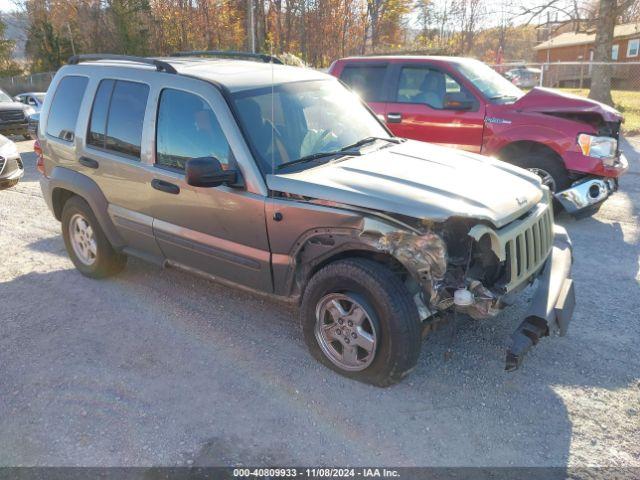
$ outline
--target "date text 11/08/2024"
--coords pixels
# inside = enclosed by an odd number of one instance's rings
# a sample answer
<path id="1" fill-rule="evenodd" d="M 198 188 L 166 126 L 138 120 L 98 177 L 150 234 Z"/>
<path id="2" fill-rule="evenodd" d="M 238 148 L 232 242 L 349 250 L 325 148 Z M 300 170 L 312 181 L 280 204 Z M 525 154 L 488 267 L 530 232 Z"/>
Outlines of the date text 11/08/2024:
<path id="1" fill-rule="evenodd" d="M 377 478 L 396 478 L 400 476 L 398 470 L 383 468 L 325 468 L 306 468 L 302 469 L 296 468 L 258 468 L 252 469 L 248 468 L 236 469 L 233 470 L 233 476 L 238 478 L 247 477 L 275 477 L 279 478 L 290 477 L 325 478 L 354 477 Z"/>

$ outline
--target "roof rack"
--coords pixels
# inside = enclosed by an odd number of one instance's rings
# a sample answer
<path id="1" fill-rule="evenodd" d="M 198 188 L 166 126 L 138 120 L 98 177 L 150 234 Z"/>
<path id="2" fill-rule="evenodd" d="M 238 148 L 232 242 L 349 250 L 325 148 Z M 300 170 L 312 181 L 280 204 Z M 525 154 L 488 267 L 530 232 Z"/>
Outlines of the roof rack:
<path id="1" fill-rule="evenodd" d="M 277 57 L 265 54 L 253 53 L 237 51 L 227 51 L 205 50 L 198 50 L 194 51 L 177 52 L 170 55 L 174 57 L 203 56 L 233 57 L 258 59 L 266 63 L 271 63 L 283 65 L 283 62 L 279 59 Z"/>
<path id="2" fill-rule="evenodd" d="M 80 55 L 74 55 L 68 59 L 68 64 L 75 65 L 85 61 L 100 60 L 111 60 L 128 61 L 156 66 L 157 71 L 162 72 L 177 74 L 177 70 L 170 64 L 160 60 L 144 57 L 113 54 L 82 54 Z"/>

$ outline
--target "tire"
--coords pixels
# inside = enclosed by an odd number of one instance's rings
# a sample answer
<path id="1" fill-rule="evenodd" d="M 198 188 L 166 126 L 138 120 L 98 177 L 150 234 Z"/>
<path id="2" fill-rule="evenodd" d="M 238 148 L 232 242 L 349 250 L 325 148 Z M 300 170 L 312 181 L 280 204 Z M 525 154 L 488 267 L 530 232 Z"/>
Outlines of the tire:
<path id="1" fill-rule="evenodd" d="M 400 278 L 384 265 L 366 259 L 355 258 L 337 261 L 322 268 L 310 280 L 304 292 L 300 313 L 304 339 L 312 355 L 322 364 L 346 377 L 381 387 L 386 387 L 398 382 L 415 367 L 420 353 L 421 339 L 420 323 L 415 303 Z M 344 305 L 342 297 L 346 297 L 361 307 L 367 314 L 368 322 L 375 332 L 375 347 L 368 364 L 358 358 L 359 365 L 367 367 L 349 370 L 337 364 L 335 358 L 326 353 L 327 344 L 321 340 L 320 325 L 326 326 L 325 320 L 319 320 L 317 316 L 328 298 L 337 298 Z M 348 340 L 333 341 L 337 348 Z M 362 341 L 360 336 L 354 343 Z"/>
<path id="2" fill-rule="evenodd" d="M 61 221 L 64 242 L 69 256 L 77 269 L 84 275 L 91 278 L 99 279 L 114 275 L 122 270 L 126 264 L 127 257 L 115 251 L 102 230 L 93 212 L 87 202 L 79 196 L 73 196 L 65 203 L 62 214 Z M 91 242 L 92 248 L 85 251 L 94 250 L 90 259 L 83 260 L 80 253 L 76 252 L 76 248 L 80 248 L 77 241 L 71 238 L 71 226 L 73 221 L 75 226 L 82 221 L 86 222 L 92 233 L 91 238 L 92 242 L 82 241 L 85 245 Z"/>
<path id="3" fill-rule="evenodd" d="M 25 141 L 26 140 L 32 140 L 33 138 L 31 134 L 29 133 L 26 133 L 22 134 L 22 135 Z"/>
<path id="4" fill-rule="evenodd" d="M 553 185 L 548 185 L 553 194 L 569 187 L 571 183 L 568 173 L 561 160 L 551 153 L 545 152 L 528 152 L 521 156 L 515 155 L 505 161 L 528 170 L 538 170 L 534 173 L 547 173 L 553 180 Z"/>

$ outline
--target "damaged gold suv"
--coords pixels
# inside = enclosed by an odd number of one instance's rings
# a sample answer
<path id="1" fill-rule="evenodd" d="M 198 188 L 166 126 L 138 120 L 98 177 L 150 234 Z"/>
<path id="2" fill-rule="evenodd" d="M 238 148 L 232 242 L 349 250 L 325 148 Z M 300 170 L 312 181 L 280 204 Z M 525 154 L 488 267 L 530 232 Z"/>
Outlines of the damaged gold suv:
<path id="1" fill-rule="evenodd" d="M 60 222 L 68 253 L 79 271 L 90 277 L 101 278 L 122 270 L 129 255 L 162 265 L 178 267 L 247 288 L 298 301 L 304 337 L 314 357 L 342 375 L 384 387 L 400 380 L 416 365 L 424 334 L 456 310 L 481 320 L 496 315 L 515 294 L 537 280 L 530 308 L 507 348 L 506 369 L 517 369 L 525 352 L 543 336 L 565 332 L 574 306 L 571 245 L 566 232 L 554 224 L 550 194 L 535 175 L 493 159 L 394 137 L 365 105 L 334 78 L 312 70 L 281 66 L 265 55 L 246 61 L 213 59 L 210 52 L 194 52 L 186 56 L 157 59 L 96 55 L 75 57 L 57 73 L 44 103 L 39 126 L 38 166 L 45 200 Z"/>

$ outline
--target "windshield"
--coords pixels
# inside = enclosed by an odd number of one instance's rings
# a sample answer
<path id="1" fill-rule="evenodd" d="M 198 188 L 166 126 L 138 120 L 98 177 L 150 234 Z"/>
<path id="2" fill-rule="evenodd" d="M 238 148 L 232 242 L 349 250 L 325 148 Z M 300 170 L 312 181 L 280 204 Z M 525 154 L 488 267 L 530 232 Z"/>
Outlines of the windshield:
<path id="1" fill-rule="evenodd" d="M 0 90 L 0 102 L 4 103 L 5 102 L 14 102 L 14 99 L 4 92 L 5 91 Z"/>
<path id="2" fill-rule="evenodd" d="M 45 96 L 47 94 L 41 93 L 43 94 L 38 93 L 40 94 L 36 94 L 32 95 L 41 103 L 44 102 Z"/>
<path id="3" fill-rule="evenodd" d="M 334 80 L 320 80 L 322 81 L 299 82 L 263 88 L 235 93 L 233 99 L 241 123 L 263 172 L 272 173 L 281 165 L 305 157 L 320 155 L 329 152 L 335 152 L 369 137 L 389 138 L 389 134 L 371 113 L 364 106 L 357 96 Z"/>
<path id="4" fill-rule="evenodd" d="M 460 73 L 476 87 L 490 101 L 494 103 L 512 103 L 524 95 L 524 92 L 517 87 L 486 64 L 476 60 L 468 60 L 457 65 L 456 67 Z"/>

